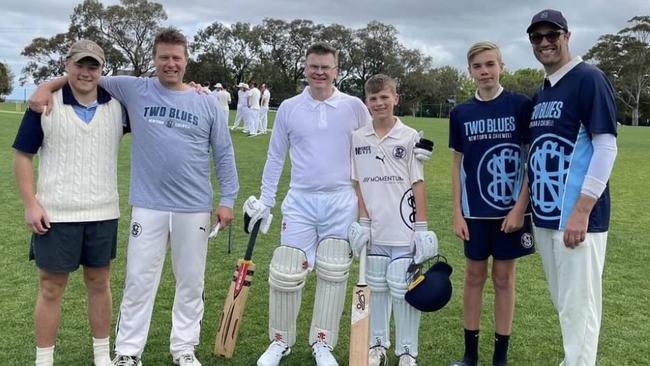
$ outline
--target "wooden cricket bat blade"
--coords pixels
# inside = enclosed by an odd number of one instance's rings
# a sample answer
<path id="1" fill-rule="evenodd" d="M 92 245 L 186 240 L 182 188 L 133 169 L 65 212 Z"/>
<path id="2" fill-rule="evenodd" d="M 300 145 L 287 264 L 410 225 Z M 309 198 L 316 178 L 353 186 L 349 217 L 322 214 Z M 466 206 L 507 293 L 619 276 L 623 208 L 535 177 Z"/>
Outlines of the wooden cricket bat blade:
<path id="1" fill-rule="evenodd" d="M 245 308 L 252 280 L 254 274 L 255 264 L 251 261 L 240 259 L 236 267 L 227 297 L 226 297 L 216 337 L 214 353 L 219 356 L 226 358 L 231 358 L 234 352 L 240 324 Z"/>
<path id="2" fill-rule="evenodd" d="M 366 283 L 365 278 L 366 256 L 366 251 L 364 247 L 360 256 L 359 275 L 359 280 L 353 290 L 352 297 L 351 321 L 350 334 L 349 365 L 360 366 L 368 366 L 368 361 L 370 334 L 370 289 Z"/>

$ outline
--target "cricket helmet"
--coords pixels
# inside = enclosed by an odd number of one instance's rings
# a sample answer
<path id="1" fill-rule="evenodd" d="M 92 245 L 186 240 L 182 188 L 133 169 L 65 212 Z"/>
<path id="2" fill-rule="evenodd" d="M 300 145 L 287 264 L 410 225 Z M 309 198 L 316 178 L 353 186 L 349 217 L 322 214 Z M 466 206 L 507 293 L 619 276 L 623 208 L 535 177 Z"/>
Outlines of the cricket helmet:
<path id="1" fill-rule="evenodd" d="M 416 269 L 412 280 L 405 295 L 405 300 L 411 305 L 417 309 L 424 312 L 431 312 L 439 310 L 445 306 L 451 298 L 452 292 L 452 284 L 450 278 L 453 269 L 447 262 L 445 257 L 439 255 L 435 257 L 435 263 L 424 273 L 422 273 L 422 267 Z"/>

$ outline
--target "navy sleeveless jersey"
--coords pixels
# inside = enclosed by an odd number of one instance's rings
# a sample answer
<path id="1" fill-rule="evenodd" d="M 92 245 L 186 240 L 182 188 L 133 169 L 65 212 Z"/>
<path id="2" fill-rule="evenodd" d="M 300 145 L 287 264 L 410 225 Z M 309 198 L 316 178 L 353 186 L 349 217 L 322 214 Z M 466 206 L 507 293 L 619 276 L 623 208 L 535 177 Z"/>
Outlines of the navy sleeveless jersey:
<path id="1" fill-rule="evenodd" d="M 568 72 L 553 86 L 547 83 L 538 92 L 533 100 L 534 106 L 529 128 L 530 152 L 528 160 L 528 177 L 535 226 L 562 231 L 580 195 L 581 188 L 593 154 L 591 134 L 616 134 L 616 108 L 614 92 L 610 83 L 602 71 L 592 65 L 581 62 Z M 590 215 L 587 232 L 604 232 L 608 230 L 610 211 L 610 196 L 608 186 L 597 202 Z"/>
<path id="2" fill-rule="evenodd" d="M 526 130 L 530 116 L 531 100 L 526 96 L 505 90 L 496 98 L 489 101 L 480 101 L 474 97 L 454 108 L 450 114 L 449 147 L 463 155 L 460 172 L 461 196 L 461 207 L 465 218 L 503 218 L 513 206 L 518 198 L 523 183 L 524 167 L 525 161 L 522 146 L 525 142 Z"/>

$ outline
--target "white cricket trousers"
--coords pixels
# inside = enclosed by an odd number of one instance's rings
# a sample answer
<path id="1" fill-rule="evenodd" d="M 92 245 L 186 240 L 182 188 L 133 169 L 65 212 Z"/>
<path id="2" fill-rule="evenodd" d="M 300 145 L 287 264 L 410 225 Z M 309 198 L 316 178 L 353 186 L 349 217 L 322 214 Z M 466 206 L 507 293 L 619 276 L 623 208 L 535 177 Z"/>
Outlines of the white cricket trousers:
<path id="1" fill-rule="evenodd" d="M 245 117 L 245 113 L 248 108 L 246 105 L 238 104 L 237 105 L 236 114 L 234 122 L 232 127 L 233 129 L 239 126 L 242 120 L 244 121 L 244 126 L 246 122 Z"/>
<path id="2" fill-rule="evenodd" d="M 541 256 L 551 297 L 559 316 L 563 342 L 564 354 L 564 360 L 559 366 L 596 366 L 598 342 L 602 313 L 602 276 L 606 252 L 607 232 L 601 233 L 587 233 L 585 241 L 577 247 L 573 249 L 566 247 L 563 240 L 564 232 L 555 230 L 540 228 L 535 228 L 535 239 L 537 243 L 537 248 Z"/>
<path id="3" fill-rule="evenodd" d="M 250 134 L 256 134 L 260 131 L 258 131 L 259 119 L 259 109 L 253 109 L 249 108 L 246 114 L 245 121 L 245 130 L 249 131 Z"/>
<path id="4" fill-rule="evenodd" d="M 127 257 L 125 286 L 116 329 L 115 352 L 119 355 L 136 356 L 140 357 L 146 344 L 154 303 L 169 242 L 171 247 L 171 262 L 176 281 L 174 301 L 172 312 L 172 326 L 170 338 L 170 351 L 174 359 L 178 358 L 183 352 L 194 351 L 194 347 L 199 344 L 200 326 L 204 308 L 203 297 L 205 265 L 207 252 L 207 239 L 210 229 L 210 212 L 192 213 L 178 213 L 133 207 Z"/>
<path id="5" fill-rule="evenodd" d="M 267 107 L 262 107 L 260 108 L 259 117 L 259 128 L 258 130 L 262 133 L 266 133 L 268 129 L 268 114 L 269 108 Z"/>

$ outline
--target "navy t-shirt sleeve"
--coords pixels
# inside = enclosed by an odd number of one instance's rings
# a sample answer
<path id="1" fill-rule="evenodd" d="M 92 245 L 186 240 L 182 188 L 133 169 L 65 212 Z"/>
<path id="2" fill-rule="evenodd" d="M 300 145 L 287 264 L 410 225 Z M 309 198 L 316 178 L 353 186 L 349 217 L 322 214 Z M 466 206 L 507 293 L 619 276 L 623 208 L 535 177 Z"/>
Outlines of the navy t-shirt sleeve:
<path id="1" fill-rule="evenodd" d="M 459 125 L 458 116 L 458 111 L 456 107 L 450 112 L 449 139 L 449 147 L 455 151 L 460 152 L 458 153 L 463 153 L 463 147 L 461 133 Z"/>
<path id="2" fill-rule="evenodd" d="M 22 152 L 32 154 L 36 154 L 41 146 L 44 136 L 41 124 L 41 113 L 36 113 L 29 108 L 25 113 L 13 144 L 13 148 Z"/>
<path id="3" fill-rule="evenodd" d="M 581 115 L 581 121 L 589 133 L 594 134 L 607 133 L 616 135 L 616 118 L 617 114 L 616 105 L 613 87 L 604 74 L 599 70 L 594 70 L 592 77 L 584 77 L 578 96 L 579 100 L 579 111 Z"/>

